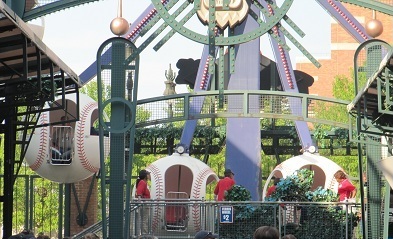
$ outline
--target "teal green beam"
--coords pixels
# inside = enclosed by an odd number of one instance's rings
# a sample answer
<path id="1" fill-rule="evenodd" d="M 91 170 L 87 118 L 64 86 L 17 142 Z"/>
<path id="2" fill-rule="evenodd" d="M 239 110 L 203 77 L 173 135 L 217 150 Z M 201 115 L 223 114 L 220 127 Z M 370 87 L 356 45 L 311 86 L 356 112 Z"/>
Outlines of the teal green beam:
<path id="1" fill-rule="evenodd" d="M 362 0 L 339 0 L 339 2 L 342 2 L 351 4 L 366 8 L 368 8 L 379 12 L 384 13 L 388 15 L 393 16 L 393 6 L 391 5 L 382 3 L 378 1 Z"/>
<path id="2" fill-rule="evenodd" d="M 215 77 L 215 52 L 216 44 L 215 46 L 216 32 L 215 30 L 216 26 L 216 17 L 215 12 L 216 14 L 216 8 L 215 4 L 216 4 L 215 0 L 209 0 L 209 12 L 208 33 L 208 40 L 209 52 L 208 61 L 209 59 L 208 65 L 208 69 L 210 76 L 211 74 L 214 79 Z M 219 108 L 223 108 L 223 91 L 224 90 L 219 87 Z"/>
<path id="3" fill-rule="evenodd" d="M 279 25 L 279 28 L 284 35 L 300 50 L 303 54 L 304 55 L 318 68 L 322 67 L 321 66 L 321 64 L 313 57 L 311 53 L 306 50 L 289 32 L 281 25 Z M 277 35 L 275 34 L 271 34 L 272 36 Z"/>
<path id="4" fill-rule="evenodd" d="M 275 26 L 278 21 L 277 19 L 280 19 L 284 17 L 288 11 L 294 0 L 285 0 L 285 4 L 278 10 L 274 16 L 266 16 L 266 22 L 262 22 L 259 27 L 247 33 L 242 35 L 230 36 L 229 37 L 219 36 L 215 37 L 215 45 L 220 46 L 224 46 L 245 43 L 260 37 L 267 32 L 273 27 Z M 162 5 L 161 0 L 151 0 L 157 11 L 161 16 L 163 20 L 175 30 L 182 35 L 190 39 L 205 45 L 209 45 L 209 37 L 196 32 L 192 31 L 188 29 L 184 26 L 179 23 Z"/>
<path id="5" fill-rule="evenodd" d="M 305 33 L 290 19 L 288 15 L 284 15 L 283 18 L 288 24 L 288 25 L 292 27 L 295 32 L 301 37 L 303 38 L 305 35 Z M 269 3 L 273 10 L 273 12 L 275 12 L 279 10 L 279 9 L 276 3 L 274 1 L 271 3 Z"/>
<path id="6" fill-rule="evenodd" d="M 153 28 L 156 23 L 158 23 L 159 20 L 161 20 L 161 18 L 159 14 L 156 14 L 148 23 L 141 31 L 139 35 L 141 37 L 145 35 L 149 30 Z M 165 7 L 168 11 L 172 9 L 174 5 L 179 1 L 177 0 L 175 1 L 169 1 L 165 6 Z M 187 3 L 183 3 L 182 5 L 187 4 L 185 5 L 189 5 L 188 1 Z M 175 17 L 175 14 L 174 15 Z"/>
<path id="7" fill-rule="evenodd" d="M 266 18 L 272 16 L 269 12 L 269 11 L 264 8 L 258 1 L 255 1 L 254 4 L 261 12 Z"/>
<path id="8" fill-rule="evenodd" d="M 29 21 L 55 12 L 69 8 L 78 6 L 80 5 L 98 1 L 101 1 L 99 0 L 60 0 L 62 1 L 57 1 L 34 8 L 32 10 L 25 12 L 25 13 L 22 19 L 25 21 Z"/>
<path id="9" fill-rule="evenodd" d="M 168 24 L 164 22 L 155 32 L 148 37 L 148 39 L 143 42 L 126 60 L 125 64 L 129 64 L 131 61 L 135 59 L 135 57 L 141 53 L 155 38 L 159 36 L 160 33 L 164 31 L 167 26 L 168 28 Z M 172 16 L 177 17 L 182 11 L 181 9 L 177 9 L 173 14 Z M 168 6 L 168 10 L 169 9 L 173 6 Z M 157 47 L 158 43 L 157 45 L 154 47 Z M 157 51 L 159 49 L 158 47 Z"/>
<path id="10" fill-rule="evenodd" d="M 215 33 L 216 22 L 215 11 L 216 13 L 215 4 L 215 0 L 209 0 L 209 14 L 208 31 L 208 35 L 209 55 L 209 73 L 212 75 L 216 74 L 215 73 L 215 41 L 216 31 Z"/>
<path id="11" fill-rule="evenodd" d="M 224 63 L 225 56 L 224 58 L 225 51 L 223 46 L 220 46 L 219 49 L 219 75 L 218 73 L 219 79 L 219 108 L 223 108 L 224 103 L 224 83 L 225 81 L 224 66 L 225 61 Z"/>
<path id="12" fill-rule="evenodd" d="M 228 67 L 229 65 L 229 71 L 232 75 L 235 71 L 235 47 L 234 45 L 230 45 L 229 47 L 228 45 L 229 62 Z M 234 29 L 232 28 L 230 28 L 228 32 L 228 36 L 233 36 L 234 34 Z"/>
<path id="13" fill-rule="evenodd" d="M 156 51 L 157 51 L 177 32 L 173 29 L 171 30 L 152 48 Z M 196 12 L 196 10 L 194 9 L 192 9 L 181 19 L 179 23 L 181 24 L 185 24 Z M 189 4 L 189 2 L 187 1 L 182 4 L 182 6 L 176 10 L 180 10 L 180 12 L 187 8 L 187 7 Z"/>
<path id="14" fill-rule="evenodd" d="M 273 30 L 269 30 L 268 33 L 282 46 L 285 50 L 289 51 L 291 48 L 283 41 L 278 37 L 274 34 Z M 249 12 L 250 16 L 254 18 L 259 24 L 262 24 L 263 22 L 258 16 L 256 13 L 251 10 Z"/>
<path id="15" fill-rule="evenodd" d="M 286 37 L 303 53 L 303 55 L 307 57 L 317 68 L 321 68 L 321 64 L 313 57 L 311 53 L 306 50 L 280 23 L 276 25 Z M 288 24 L 299 36 L 303 37 L 306 35 L 305 34 L 286 14 L 283 18 Z M 285 50 L 289 51 L 290 49 L 286 44 L 286 43 L 282 41 L 280 37 L 279 37 L 271 30 L 270 29 L 269 33 Z M 261 12 L 263 12 L 266 17 L 268 13 L 267 11 L 261 4 L 256 1 L 255 4 Z M 273 8 L 274 12 L 278 11 L 279 9 L 276 4 L 272 3 L 271 6 Z M 259 23 L 260 19 L 256 19 L 255 15 L 257 15 L 251 11 L 250 12 L 251 16 L 253 16 Z"/>
<path id="16" fill-rule="evenodd" d="M 283 19 L 284 19 L 291 28 L 294 29 L 294 30 L 299 36 L 303 38 L 305 35 L 305 33 L 290 19 L 286 14 Z"/>

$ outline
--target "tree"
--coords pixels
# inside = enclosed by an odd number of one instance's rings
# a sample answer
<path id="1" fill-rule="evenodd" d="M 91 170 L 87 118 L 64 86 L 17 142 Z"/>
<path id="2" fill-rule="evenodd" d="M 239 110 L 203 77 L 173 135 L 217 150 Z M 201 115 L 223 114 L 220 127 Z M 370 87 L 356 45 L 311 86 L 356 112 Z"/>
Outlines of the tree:
<path id="1" fill-rule="evenodd" d="M 80 89 L 80 92 L 87 95 L 93 99 L 93 100 L 98 101 L 98 90 L 97 81 L 90 81 L 90 82 Z M 136 118 L 136 122 L 139 123 L 147 121 L 151 116 L 152 114 L 151 112 L 147 110 L 140 106 L 137 107 Z M 111 89 L 110 85 L 105 85 L 103 82 L 102 85 L 103 97 L 102 102 L 104 102 L 110 98 L 111 90 Z M 104 108 L 105 115 L 106 114 L 109 118 L 111 114 L 110 108 L 110 105 Z"/>

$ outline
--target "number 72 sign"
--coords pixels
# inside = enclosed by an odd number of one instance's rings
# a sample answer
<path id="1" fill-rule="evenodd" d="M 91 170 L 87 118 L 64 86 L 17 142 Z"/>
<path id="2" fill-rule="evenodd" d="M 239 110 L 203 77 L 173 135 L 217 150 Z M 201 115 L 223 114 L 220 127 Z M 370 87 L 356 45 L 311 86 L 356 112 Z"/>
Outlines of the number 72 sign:
<path id="1" fill-rule="evenodd" d="M 220 223 L 233 223 L 233 206 L 220 206 Z"/>

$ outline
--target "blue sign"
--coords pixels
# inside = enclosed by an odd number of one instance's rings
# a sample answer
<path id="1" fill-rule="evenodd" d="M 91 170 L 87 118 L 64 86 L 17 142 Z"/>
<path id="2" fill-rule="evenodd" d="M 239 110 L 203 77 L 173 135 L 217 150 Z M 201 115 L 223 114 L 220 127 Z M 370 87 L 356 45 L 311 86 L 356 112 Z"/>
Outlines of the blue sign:
<path id="1" fill-rule="evenodd" d="M 233 223 L 233 206 L 220 206 L 220 223 Z"/>

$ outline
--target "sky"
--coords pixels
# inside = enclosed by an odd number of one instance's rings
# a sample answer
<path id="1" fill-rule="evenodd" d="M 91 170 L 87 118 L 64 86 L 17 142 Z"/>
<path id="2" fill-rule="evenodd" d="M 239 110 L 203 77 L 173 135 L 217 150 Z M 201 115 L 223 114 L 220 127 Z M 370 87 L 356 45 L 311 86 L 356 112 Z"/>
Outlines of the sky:
<path id="1" fill-rule="evenodd" d="M 72 69 L 78 76 L 91 64 L 96 60 L 97 50 L 104 41 L 114 36 L 110 29 L 110 22 L 118 15 L 118 0 L 102 0 L 96 2 L 60 11 L 36 20 L 33 23 L 45 26 L 43 42 Z M 160 36 L 140 54 L 140 63 L 138 99 L 162 96 L 165 88 L 165 71 L 169 69 L 170 63 L 174 72 L 178 71 L 176 64 L 179 58 L 187 58 L 200 59 L 203 46 L 178 34 L 174 35 L 160 50 L 154 52 L 153 47 L 164 35 Z M 294 1 L 288 13 L 289 17 L 307 34 L 303 39 L 292 32 L 296 39 L 316 58 L 326 58 L 330 52 L 330 16 L 315 0 L 307 0 L 307 6 L 304 1 Z M 148 0 L 123 0 L 123 6 L 122 17 L 132 24 L 152 2 Z M 270 43 L 267 36 L 262 36 L 261 41 L 261 51 L 269 58 L 274 59 L 271 52 Z M 295 69 L 295 61 L 305 57 L 292 44 L 288 43 L 292 50 L 290 52 L 292 64 Z M 195 18 L 187 26 L 197 32 L 205 32 L 206 28 Z M 185 93 L 188 89 L 183 85 L 176 85 L 176 93 Z M 147 37 L 142 37 L 135 43 L 138 47 Z M 277 1 L 280 6 L 282 1 Z"/>

